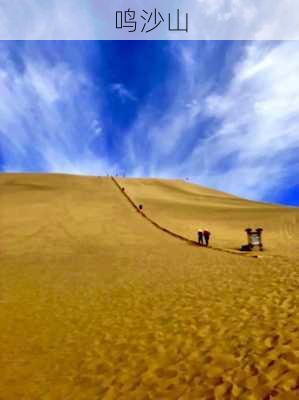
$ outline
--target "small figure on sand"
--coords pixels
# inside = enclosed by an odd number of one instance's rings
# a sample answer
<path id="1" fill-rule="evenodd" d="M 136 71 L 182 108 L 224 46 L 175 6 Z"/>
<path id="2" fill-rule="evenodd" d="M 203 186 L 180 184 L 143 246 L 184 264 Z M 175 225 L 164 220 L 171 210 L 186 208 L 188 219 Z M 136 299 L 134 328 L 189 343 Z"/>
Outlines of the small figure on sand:
<path id="1" fill-rule="evenodd" d="M 203 238 L 203 229 L 200 229 L 199 227 L 198 232 L 198 240 L 199 246 L 203 246 L 204 245 Z"/>
<path id="2" fill-rule="evenodd" d="M 198 229 L 198 242 L 199 246 L 203 246 L 207 247 L 209 245 L 210 233 L 207 229 Z"/>
<path id="3" fill-rule="evenodd" d="M 203 230 L 204 244 L 207 248 L 209 244 L 210 235 L 211 235 L 209 231 L 206 229 Z"/>

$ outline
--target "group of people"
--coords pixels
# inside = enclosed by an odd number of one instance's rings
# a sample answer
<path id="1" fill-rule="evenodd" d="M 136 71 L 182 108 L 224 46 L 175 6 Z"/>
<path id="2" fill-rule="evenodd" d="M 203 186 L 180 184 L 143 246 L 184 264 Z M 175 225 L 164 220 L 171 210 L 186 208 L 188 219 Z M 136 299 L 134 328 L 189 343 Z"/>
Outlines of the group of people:
<path id="1" fill-rule="evenodd" d="M 210 233 L 207 229 L 198 229 L 198 242 L 200 246 L 205 246 L 207 247 L 209 245 Z"/>

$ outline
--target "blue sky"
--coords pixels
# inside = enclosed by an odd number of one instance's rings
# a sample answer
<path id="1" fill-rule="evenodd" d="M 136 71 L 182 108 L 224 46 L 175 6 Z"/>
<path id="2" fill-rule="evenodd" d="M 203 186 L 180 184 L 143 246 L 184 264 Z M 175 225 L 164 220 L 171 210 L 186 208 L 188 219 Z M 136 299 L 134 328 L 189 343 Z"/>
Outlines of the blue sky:
<path id="1" fill-rule="evenodd" d="M 129 176 L 143 176 L 187 178 L 194 182 L 252 199 L 299 205 L 298 173 L 299 127 L 299 42 L 179 41 L 37 41 L 3 42 L 0 47 L 0 171 L 62 172 L 84 174 L 125 174 Z"/>

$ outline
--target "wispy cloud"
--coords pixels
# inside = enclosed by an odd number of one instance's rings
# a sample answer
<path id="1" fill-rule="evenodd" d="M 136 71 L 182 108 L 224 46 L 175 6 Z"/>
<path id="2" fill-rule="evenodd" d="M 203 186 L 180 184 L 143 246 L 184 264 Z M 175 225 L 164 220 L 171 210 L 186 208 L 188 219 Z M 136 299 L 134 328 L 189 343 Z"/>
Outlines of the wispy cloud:
<path id="1" fill-rule="evenodd" d="M 129 100 L 132 101 L 137 101 L 137 99 L 133 93 L 125 87 L 125 85 L 121 83 L 113 83 L 111 86 L 111 88 L 112 92 L 119 96 L 119 98 L 123 101 Z"/>
<path id="2" fill-rule="evenodd" d="M 62 61 L 51 63 L 47 58 L 35 59 L 24 50 L 21 61 L 16 65 L 11 54 L 3 44 L 0 50 L 0 148 L 2 155 L 2 169 L 12 171 L 22 171 L 35 170 L 55 172 L 92 173 L 104 174 L 107 168 L 107 161 L 104 154 L 95 154 L 90 143 L 101 136 L 102 129 L 94 102 L 95 94 L 92 82 L 84 75 L 84 71 L 77 70 L 70 65 Z"/>
<path id="3" fill-rule="evenodd" d="M 278 191 L 281 186 L 292 185 L 296 182 L 287 182 L 291 172 L 298 171 L 296 155 L 299 149 L 299 82 L 296 77 L 299 66 L 299 48 L 296 42 L 287 42 L 275 44 L 254 42 L 246 45 L 240 59 L 235 59 L 231 66 L 231 76 L 224 86 L 215 86 L 202 74 L 200 57 L 196 63 L 189 54 L 186 59 L 186 47 L 181 48 L 183 70 L 188 71 L 188 77 L 181 76 L 181 82 L 177 88 L 177 95 L 159 120 L 148 114 L 148 106 L 140 113 L 138 123 L 135 127 L 137 132 L 142 124 L 149 125 L 147 154 L 151 153 L 149 164 L 144 163 L 144 172 L 149 172 L 153 175 L 166 176 L 189 177 L 195 181 L 246 197 L 260 199 L 270 199 L 272 191 Z M 136 141 L 137 133 L 130 134 L 135 138 L 131 146 L 138 148 Z M 206 60 L 202 53 L 201 59 Z M 140 172 L 140 165 L 136 171 Z"/>
<path id="4" fill-rule="evenodd" d="M 217 187 L 246 196 L 253 197 L 269 196 L 269 192 L 278 187 L 288 175 L 288 171 L 294 169 L 294 157 L 299 148 L 299 84 L 296 78 L 296 72 L 299 66 L 299 49 L 297 43 L 283 43 L 271 46 L 261 43 L 251 43 L 247 48 L 244 58 L 235 65 L 233 77 L 227 89 L 222 93 L 212 92 L 205 100 L 205 115 L 217 119 L 217 129 L 207 138 L 195 148 L 191 160 L 191 165 L 196 164 L 200 158 L 209 155 L 204 171 L 199 175 L 199 179 L 211 184 L 213 179 Z"/>

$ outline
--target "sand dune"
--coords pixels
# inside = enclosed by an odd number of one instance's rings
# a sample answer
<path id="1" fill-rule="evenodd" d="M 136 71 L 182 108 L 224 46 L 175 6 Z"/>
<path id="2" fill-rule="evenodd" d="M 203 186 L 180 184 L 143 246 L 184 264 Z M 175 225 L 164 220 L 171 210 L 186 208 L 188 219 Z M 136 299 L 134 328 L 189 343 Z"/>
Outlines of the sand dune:
<path id="1" fill-rule="evenodd" d="M 214 246 L 232 249 L 239 249 L 242 244 L 246 243 L 246 236 L 244 229 L 248 227 L 256 228 L 260 226 L 264 228 L 264 243 L 268 255 L 278 254 L 297 257 L 299 250 L 299 212 L 298 208 L 273 205 L 249 201 L 227 194 L 181 181 L 175 181 L 148 179 L 127 179 L 119 178 L 118 180 L 136 202 L 144 205 L 147 215 L 160 221 L 160 223 L 192 239 L 196 239 L 196 232 L 199 227 L 208 227 L 213 233 L 212 239 Z"/>
<path id="2" fill-rule="evenodd" d="M 238 248 L 246 239 L 243 228 L 260 225 L 265 229 L 265 257 L 260 259 L 246 258 L 188 245 L 156 229 L 135 211 L 109 178 L 79 177 L 64 175 L 33 175 L 1 174 L 0 179 L 0 378 L 0 399 L 60 400 L 129 399 L 299 399 L 299 269 L 298 250 L 299 210 L 252 202 L 178 181 L 122 179 L 121 183 L 136 202 L 144 205 L 146 213 L 162 224 L 193 239 L 198 226 L 208 226 L 213 234 L 211 245 L 231 249 Z"/>

